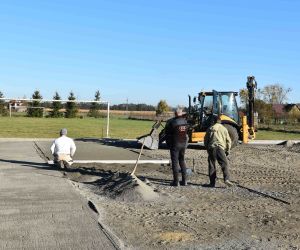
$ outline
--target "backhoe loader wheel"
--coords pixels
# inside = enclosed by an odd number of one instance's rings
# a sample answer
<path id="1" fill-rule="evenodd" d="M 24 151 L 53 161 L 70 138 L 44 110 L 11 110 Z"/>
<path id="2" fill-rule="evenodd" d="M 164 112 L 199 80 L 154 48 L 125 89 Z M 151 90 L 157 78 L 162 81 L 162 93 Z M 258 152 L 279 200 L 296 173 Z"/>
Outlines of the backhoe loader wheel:
<path id="1" fill-rule="evenodd" d="M 237 129 L 234 127 L 228 124 L 223 124 L 226 129 L 227 129 L 232 142 L 231 147 L 231 149 L 237 146 L 238 144 L 238 138 L 239 138 Z"/>

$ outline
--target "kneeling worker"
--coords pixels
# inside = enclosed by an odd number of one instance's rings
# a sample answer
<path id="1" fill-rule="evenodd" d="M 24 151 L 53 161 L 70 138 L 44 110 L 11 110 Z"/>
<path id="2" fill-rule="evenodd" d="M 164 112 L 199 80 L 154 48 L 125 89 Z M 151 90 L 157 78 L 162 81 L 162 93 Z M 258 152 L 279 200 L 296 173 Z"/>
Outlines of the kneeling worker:
<path id="1" fill-rule="evenodd" d="M 206 133 L 204 140 L 204 144 L 207 150 L 208 154 L 208 161 L 210 184 L 207 186 L 215 187 L 216 177 L 217 179 L 216 170 L 216 162 L 218 162 L 221 167 L 223 174 L 224 181 L 227 186 L 233 186 L 234 184 L 230 181 L 229 176 L 229 163 L 227 157 L 229 154 L 231 146 L 231 139 L 229 135 L 228 131 L 221 123 L 220 116 L 214 116 L 214 125 L 209 128 Z"/>
<path id="2" fill-rule="evenodd" d="M 74 142 L 72 138 L 67 137 L 67 130 L 68 129 L 64 128 L 60 130 L 60 137 L 55 140 L 52 145 L 51 148 L 52 155 L 54 156 L 54 163 L 60 167 L 62 168 L 71 166 L 73 162 L 72 158 L 75 153 L 76 149 L 75 143 Z"/>
<path id="3" fill-rule="evenodd" d="M 187 120 L 183 116 L 182 109 L 177 109 L 175 113 L 175 117 L 167 123 L 166 128 L 167 145 L 169 145 L 172 164 L 173 175 L 173 179 L 172 186 L 179 186 L 179 167 L 180 165 L 182 176 L 182 180 L 181 185 L 187 185 L 186 166 L 185 159 L 184 160 L 188 139 L 188 134 L 187 136 L 188 127 Z"/>

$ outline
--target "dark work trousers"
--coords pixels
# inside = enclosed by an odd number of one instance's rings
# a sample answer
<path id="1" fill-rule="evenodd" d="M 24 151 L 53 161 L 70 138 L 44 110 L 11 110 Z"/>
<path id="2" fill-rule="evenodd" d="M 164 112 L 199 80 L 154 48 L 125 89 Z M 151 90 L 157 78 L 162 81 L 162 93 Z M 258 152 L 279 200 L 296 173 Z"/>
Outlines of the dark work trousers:
<path id="1" fill-rule="evenodd" d="M 211 185 L 215 185 L 216 179 L 217 178 L 216 171 L 216 162 L 218 162 L 221 167 L 223 174 L 224 181 L 229 180 L 229 170 L 228 172 L 229 163 L 224 150 L 220 147 L 215 147 L 208 150 L 208 160 L 209 170 L 208 168 L 209 173 L 210 183 Z"/>
<path id="2" fill-rule="evenodd" d="M 173 172 L 174 182 L 178 182 L 179 167 L 180 165 L 182 176 L 182 181 L 185 182 L 186 180 L 186 165 L 184 157 L 185 157 L 186 144 L 181 144 L 183 145 L 177 145 L 173 146 L 170 148 L 170 152 L 172 164 L 172 168 Z"/>

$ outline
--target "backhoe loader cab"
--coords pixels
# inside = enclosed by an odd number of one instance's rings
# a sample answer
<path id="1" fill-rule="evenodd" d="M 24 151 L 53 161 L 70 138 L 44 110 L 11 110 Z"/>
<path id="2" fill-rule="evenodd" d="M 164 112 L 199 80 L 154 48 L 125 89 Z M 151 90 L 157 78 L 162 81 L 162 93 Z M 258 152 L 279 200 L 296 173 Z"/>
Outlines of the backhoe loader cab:
<path id="1" fill-rule="evenodd" d="M 217 116 L 221 115 L 222 124 L 228 129 L 232 142 L 233 146 L 236 146 L 239 138 L 241 138 L 240 130 L 241 126 L 236 99 L 238 92 L 219 92 L 214 90 L 211 92 L 200 92 L 197 98 L 193 98 L 193 105 L 189 100 L 189 110 L 187 115 L 188 121 L 191 126 L 190 135 L 190 142 L 196 142 L 203 141 L 205 135 L 205 131 L 212 125 L 213 116 Z"/>

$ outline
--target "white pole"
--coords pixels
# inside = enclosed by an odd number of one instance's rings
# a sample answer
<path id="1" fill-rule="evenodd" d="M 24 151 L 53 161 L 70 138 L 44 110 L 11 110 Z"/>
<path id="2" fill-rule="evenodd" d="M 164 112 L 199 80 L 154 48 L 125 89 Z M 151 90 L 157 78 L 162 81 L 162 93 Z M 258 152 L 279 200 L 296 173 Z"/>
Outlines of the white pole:
<path id="1" fill-rule="evenodd" d="M 10 117 L 11 119 L 11 103 L 9 103 L 9 107 Z"/>
<path id="2" fill-rule="evenodd" d="M 110 105 L 108 101 L 107 104 L 107 122 L 106 135 L 107 139 L 109 136 L 109 120 L 110 116 L 109 118 L 110 109 Z"/>

